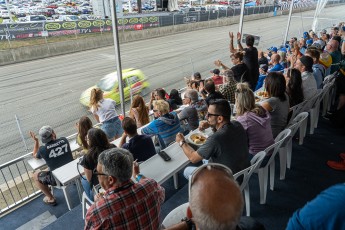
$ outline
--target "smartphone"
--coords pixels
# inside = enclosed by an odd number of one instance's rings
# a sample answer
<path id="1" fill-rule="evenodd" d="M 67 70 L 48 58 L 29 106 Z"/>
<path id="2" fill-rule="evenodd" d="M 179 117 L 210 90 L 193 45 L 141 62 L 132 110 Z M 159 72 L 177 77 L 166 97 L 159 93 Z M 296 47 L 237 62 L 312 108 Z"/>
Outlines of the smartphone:
<path id="1" fill-rule="evenodd" d="M 158 154 L 159 156 L 163 158 L 164 161 L 170 161 L 171 159 L 169 155 L 164 151 L 160 151 Z"/>

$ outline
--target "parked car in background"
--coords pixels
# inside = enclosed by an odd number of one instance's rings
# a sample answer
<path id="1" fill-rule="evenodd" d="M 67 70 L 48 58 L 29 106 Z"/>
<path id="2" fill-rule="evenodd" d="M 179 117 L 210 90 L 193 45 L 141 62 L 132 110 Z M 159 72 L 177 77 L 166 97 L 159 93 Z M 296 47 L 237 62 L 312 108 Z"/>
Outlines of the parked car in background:
<path id="1" fill-rule="evenodd" d="M 58 5 L 53 3 L 53 4 L 48 5 L 47 8 L 56 9 L 58 8 Z"/>
<path id="2" fill-rule="evenodd" d="M 67 6 L 66 11 L 67 14 L 76 15 L 79 13 L 78 10 L 77 10 L 72 7 L 68 7 Z"/>
<path id="3" fill-rule="evenodd" d="M 59 8 L 55 9 L 55 13 L 58 14 L 66 14 L 66 9 L 62 7 L 57 7 Z"/>
<path id="4" fill-rule="evenodd" d="M 58 21 L 75 21 L 79 20 L 78 16 L 74 15 L 60 15 L 58 19 Z"/>
<path id="5" fill-rule="evenodd" d="M 122 70 L 123 81 L 123 85 L 125 100 L 129 100 L 131 96 L 130 95 L 140 94 L 144 95 L 149 92 L 149 84 L 146 80 L 145 76 L 140 69 L 129 68 L 131 69 L 126 69 Z M 120 104 L 120 96 L 117 77 L 117 72 L 112 72 L 104 77 L 95 85 L 89 88 L 82 93 L 80 97 L 80 103 L 85 106 L 89 106 L 91 91 L 92 89 L 97 87 L 101 89 L 103 93 L 104 98 L 110 98 L 114 100 L 118 104 Z"/>
<path id="6" fill-rule="evenodd" d="M 94 16 L 89 14 L 82 14 L 78 16 L 80 18 L 78 19 L 87 20 L 93 20 L 94 18 Z"/>
<path id="7" fill-rule="evenodd" d="M 9 11 L 7 10 L 0 10 L 0 17 L 4 19 L 9 19 L 10 17 Z"/>
<path id="8" fill-rule="evenodd" d="M 26 17 L 26 22 L 33 22 L 46 21 L 46 17 L 43 15 L 29 15 L 27 16 Z"/>

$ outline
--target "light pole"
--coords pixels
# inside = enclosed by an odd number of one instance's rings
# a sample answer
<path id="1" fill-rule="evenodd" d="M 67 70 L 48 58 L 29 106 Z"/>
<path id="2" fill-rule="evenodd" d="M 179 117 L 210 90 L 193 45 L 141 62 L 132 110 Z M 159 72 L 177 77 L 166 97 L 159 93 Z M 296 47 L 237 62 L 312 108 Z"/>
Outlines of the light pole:
<path id="1" fill-rule="evenodd" d="M 116 8 L 116 4 L 115 0 L 111 0 L 110 2 L 111 2 L 112 25 L 114 41 L 115 57 L 116 61 L 117 73 L 119 88 L 121 104 L 121 110 L 124 117 L 125 115 L 125 101 L 123 88 L 122 73 L 121 58 L 120 53 L 120 49 L 118 31 L 117 15 Z"/>

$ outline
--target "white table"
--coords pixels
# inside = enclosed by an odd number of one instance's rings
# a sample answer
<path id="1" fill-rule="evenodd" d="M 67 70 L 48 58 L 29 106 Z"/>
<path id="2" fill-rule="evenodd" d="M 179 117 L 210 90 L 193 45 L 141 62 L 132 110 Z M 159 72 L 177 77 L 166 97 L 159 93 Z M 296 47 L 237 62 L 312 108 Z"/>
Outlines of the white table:
<path id="1" fill-rule="evenodd" d="M 174 178 L 174 183 L 175 189 L 178 189 L 178 172 L 189 164 L 189 160 L 184 153 L 182 148 L 176 142 L 164 149 L 165 152 L 171 157 L 171 161 L 165 161 L 157 154 L 153 156 L 141 164 L 140 165 L 140 170 L 142 174 L 146 177 L 151 178 L 158 182 L 160 184 L 164 183 L 168 179 L 173 176 Z M 212 131 L 210 128 L 205 131 L 205 134 L 209 136 L 212 135 Z M 186 136 L 186 140 L 188 136 L 194 133 L 201 132 L 196 130 Z"/>
<path id="2" fill-rule="evenodd" d="M 35 158 L 32 158 L 28 160 L 28 163 L 33 170 L 36 170 L 41 168 L 45 166 L 46 166 L 46 162 L 43 158 L 39 159 Z M 80 150 L 82 147 L 78 145 L 75 139 L 69 142 L 70 146 L 72 152 Z"/>
<path id="3" fill-rule="evenodd" d="M 80 179 L 80 177 L 79 173 L 77 169 L 78 163 L 80 158 L 78 158 L 58 168 L 53 171 L 52 171 L 54 178 L 55 178 L 58 185 L 57 187 L 61 187 L 63 190 L 64 194 L 69 210 L 71 210 L 70 202 L 70 198 L 69 195 L 66 190 L 67 186 L 73 182 L 75 182 L 77 186 L 78 194 L 81 202 L 81 198 L 83 190 Z M 79 167 L 80 174 L 84 172 L 84 168 L 83 167 Z"/>

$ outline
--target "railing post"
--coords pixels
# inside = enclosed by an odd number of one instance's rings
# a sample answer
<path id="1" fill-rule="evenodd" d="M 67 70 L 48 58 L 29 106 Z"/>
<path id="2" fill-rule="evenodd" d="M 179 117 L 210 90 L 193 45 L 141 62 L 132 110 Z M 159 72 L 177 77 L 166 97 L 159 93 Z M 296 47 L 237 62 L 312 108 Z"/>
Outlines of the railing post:
<path id="1" fill-rule="evenodd" d="M 20 125 L 20 121 L 15 113 L 15 118 L 18 128 L 21 138 L 24 144 L 26 153 L 28 153 L 28 149 L 23 133 Z"/>
<path id="2" fill-rule="evenodd" d="M 190 62 L 192 66 L 192 75 L 194 75 L 195 71 L 194 64 L 192 60 L 192 57 L 190 57 Z"/>

